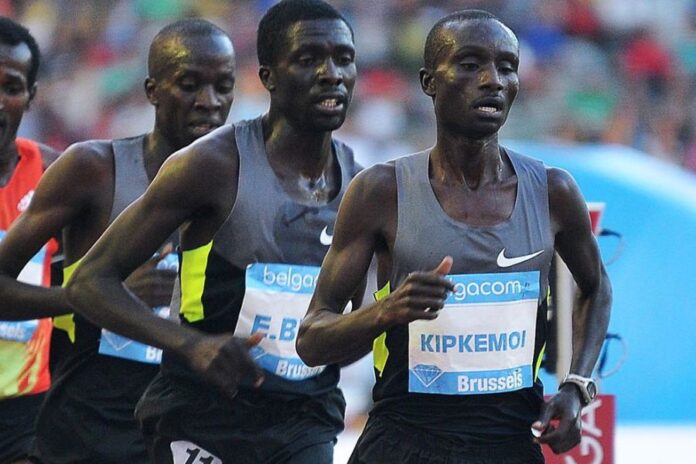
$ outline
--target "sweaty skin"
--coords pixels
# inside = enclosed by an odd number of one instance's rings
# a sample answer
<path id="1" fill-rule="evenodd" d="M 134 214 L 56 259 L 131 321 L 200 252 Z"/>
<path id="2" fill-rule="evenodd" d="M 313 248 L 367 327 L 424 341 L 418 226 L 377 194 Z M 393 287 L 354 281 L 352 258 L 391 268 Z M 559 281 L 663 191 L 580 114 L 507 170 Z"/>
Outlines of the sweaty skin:
<path id="1" fill-rule="evenodd" d="M 424 93 L 433 99 L 437 125 L 437 140 L 430 154 L 429 173 L 431 187 L 444 212 L 456 221 L 472 225 L 493 225 L 508 219 L 514 207 L 517 178 L 508 158 L 502 155 L 498 143 L 498 131 L 503 124 L 519 88 L 517 39 L 507 27 L 495 20 L 468 20 L 448 23 L 440 33 L 443 37 L 433 67 L 421 69 L 421 83 Z M 378 259 L 378 287 L 385 285 L 390 275 L 397 223 L 397 190 L 394 163 L 370 167 L 355 179 L 343 200 L 336 223 L 332 245 L 323 263 L 315 293 L 299 332 L 296 349 L 309 366 L 333 363 L 369 351 L 375 338 L 389 328 L 413 321 L 435 319 L 453 285 L 444 276 L 452 266 L 451 257 L 445 257 L 435 269 L 412 273 L 384 299 L 346 315 L 340 311 L 366 274 L 373 252 Z M 559 169 L 547 168 L 549 202 L 555 249 L 565 261 L 580 289 L 580 302 L 573 315 L 573 351 L 571 372 L 590 377 L 606 333 L 611 305 L 611 288 L 592 233 L 587 208 L 577 185 L 569 174 Z M 579 443 L 581 402 L 578 388 L 568 384 L 544 405 L 538 421 L 532 426 L 543 432 L 537 441 L 549 444 L 557 454 L 567 450 Z M 557 429 L 548 426 L 551 419 L 560 419 Z"/>
<path id="2" fill-rule="evenodd" d="M 66 266 L 78 261 L 106 228 L 111 211 L 114 187 L 113 152 L 110 141 L 89 141 L 72 145 L 46 173 L 36 190 L 28 210 L 18 219 L 0 244 L 0 294 L 4 302 L 0 315 L 4 319 L 21 319 L 54 316 L 73 312 L 61 287 L 44 288 L 22 284 L 15 280 L 22 268 L 49 238 L 62 236 Z M 234 80 L 234 53 L 229 38 L 219 34 L 185 40 L 179 44 L 191 52 L 186 60 L 181 60 L 148 77 L 145 82 L 145 93 L 156 109 L 155 129 L 146 135 L 143 146 L 145 169 L 152 179 L 162 163 L 175 150 L 197 138 L 202 126 L 209 131 L 223 123 L 231 105 Z M 169 304 L 175 275 L 174 271 L 156 269 L 157 260 L 149 260 L 141 268 L 129 275 L 128 287 L 146 301 L 149 307 Z"/>
<path id="3" fill-rule="evenodd" d="M 146 193 L 118 218 L 85 257 L 67 288 L 69 299 L 76 309 L 100 325 L 133 339 L 162 348 L 181 358 L 206 381 L 232 398 L 236 395 L 238 382 L 248 376 L 258 384 L 263 380 L 261 371 L 247 354 L 248 348 L 261 340 L 261 333 L 244 340 L 228 334 L 216 335 L 208 334 L 155 317 L 143 309 L 143 303 L 123 288 L 122 280 L 157 249 L 158 244 L 180 227 L 182 251 L 192 250 L 210 242 L 228 216 L 235 202 L 238 184 L 239 156 L 232 126 L 224 126 L 175 154 L 163 166 Z M 322 20 L 297 21 L 289 33 L 287 47 L 273 66 L 261 66 L 259 73 L 262 83 L 271 95 L 270 110 L 263 118 L 265 148 L 272 168 L 290 196 L 300 203 L 307 201 L 308 193 L 299 180 L 303 178 L 317 179 L 323 174 L 329 184 L 327 197 L 318 199 L 326 203 L 338 190 L 338 167 L 331 150 L 331 132 L 343 123 L 356 76 L 352 35 L 342 20 Z"/>

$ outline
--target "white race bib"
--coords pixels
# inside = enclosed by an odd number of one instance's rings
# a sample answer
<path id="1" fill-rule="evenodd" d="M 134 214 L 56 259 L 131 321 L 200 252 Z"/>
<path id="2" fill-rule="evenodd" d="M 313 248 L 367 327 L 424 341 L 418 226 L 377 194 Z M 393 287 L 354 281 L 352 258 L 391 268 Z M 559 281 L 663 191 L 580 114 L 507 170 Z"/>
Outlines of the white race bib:
<path id="1" fill-rule="evenodd" d="M 282 264 L 255 263 L 248 266 L 246 270 L 246 290 L 234 335 L 240 337 L 247 337 L 259 331 L 266 336 L 258 345 L 250 350 L 258 365 L 267 371 L 289 380 L 298 381 L 316 376 L 324 370 L 326 366 L 309 367 L 300 359 L 295 350 L 295 342 L 300 323 L 305 315 L 315 288 L 320 267 Z"/>
<path id="2" fill-rule="evenodd" d="M 29 341 L 33 336 L 39 324 L 38 320 L 31 320 L 27 321 L 0 321 L 0 340 L 12 341 L 16 342 L 25 343 Z M 43 281 L 44 261 L 46 257 L 46 246 L 43 246 L 36 255 L 34 255 L 21 271 L 17 278 L 17 281 L 33 285 L 41 286 Z M 0 242 L 4 237 L 6 232 L 0 230 Z"/>
<path id="3" fill-rule="evenodd" d="M 448 297 L 437 319 L 430 321 L 419 320 L 409 324 L 409 392 L 454 395 L 465 395 L 509 392 L 533 386 L 533 359 L 539 291 L 539 271 L 526 272 L 460 275 L 449 276 L 456 288 Z"/>

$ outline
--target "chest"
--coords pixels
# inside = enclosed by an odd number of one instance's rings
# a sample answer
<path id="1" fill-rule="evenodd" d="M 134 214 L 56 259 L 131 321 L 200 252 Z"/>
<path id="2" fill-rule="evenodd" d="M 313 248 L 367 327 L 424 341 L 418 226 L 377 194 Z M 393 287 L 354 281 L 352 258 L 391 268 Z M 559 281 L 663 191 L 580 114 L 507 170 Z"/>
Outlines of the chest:
<path id="1" fill-rule="evenodd" d="M 444 213 L 455 221 L 476 226 L 494 225 L 505 221 L 510 217 L 515 205 L 517 190 L 517 178 L 513 177 L 499 184 L 482 186 L 474 190 L 458 185 L 450 185 L 432 182 L 432 189 Z"/>

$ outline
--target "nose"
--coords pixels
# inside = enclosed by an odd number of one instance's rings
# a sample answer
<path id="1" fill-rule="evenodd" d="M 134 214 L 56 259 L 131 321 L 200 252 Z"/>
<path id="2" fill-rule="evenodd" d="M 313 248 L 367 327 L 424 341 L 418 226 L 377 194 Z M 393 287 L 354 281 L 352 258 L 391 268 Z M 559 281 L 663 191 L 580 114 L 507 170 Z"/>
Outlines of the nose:
<path id="1" fill-rule="evenodd" d="M 196 96 L 194 107 L 197 108 L 212 111 L 219 109 L 222 105 L 221 99 L 217 93 L 212 85 L 206 85 L 200 89 Z"/>
<path id="2" fill-rule="evenodd" d="M 341 84 L 343 81 L 343 77 L 341 69 L 337 66 L 332 57 L 328 57 L 318 69 L 318 75 L 320 84 L 336 86 Z"/>
<path id="3" fill-rule="evenodd" d="M 487 66 L 483 67 L 481 72 L 479 76 L 479 81 L 480 87 L 499 91 L 503 89 L 503 84 L 499 73 L 497 68 L 493 62 Z"/>

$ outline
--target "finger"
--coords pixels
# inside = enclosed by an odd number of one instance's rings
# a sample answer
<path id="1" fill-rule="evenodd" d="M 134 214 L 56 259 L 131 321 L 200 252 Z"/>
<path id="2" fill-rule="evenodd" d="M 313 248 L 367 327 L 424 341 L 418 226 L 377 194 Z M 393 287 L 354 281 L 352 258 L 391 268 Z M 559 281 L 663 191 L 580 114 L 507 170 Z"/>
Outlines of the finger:
<path id="1" fill-rule="evenodd" d="M 434 269 L 434 272 L 441 275 L 448 275 L 451 270 L 453 262 L 453 258 L 450 256 L 445 256 L 438 266 Z"/>
<path id="2" fill-rule="evenodd" d="M 418 290 L 422 291 L 428 287 L 432 287 L 432 290 L 440 294 L 444 291 L 452 291 L 454 288 L 454 284 L 448 279 L 438 274 L 431 272 L 414 272 L 408 275 L 408 283 L 411 287 L 411 291 Z"/>
<path id="3" fill-rule="evenodd" d="M 262 341 L 264 337 L 263 333 L 259 332 L 255 333 L 245 340 L 245 345 L 247 348 L 251 348 L 257 345 Z"/>
<path id="4" fill-rule="evenodd" d="M 159 254 L 162 258 L 166 257 L 166 256 L 174 251 L 174 246 L 172 242 L 168 242 L 160 249 Z"/>
<path id="5" fill-rule="evenodd" d="M 423 311 L 427 309 L 430 311 L 438 311 L 444 307 L 444 301 L 442 298 L 422 297 L 418 296 L 408 298 L 405 302 L 407 307 L 411 310 L 419 311 Z"/>

